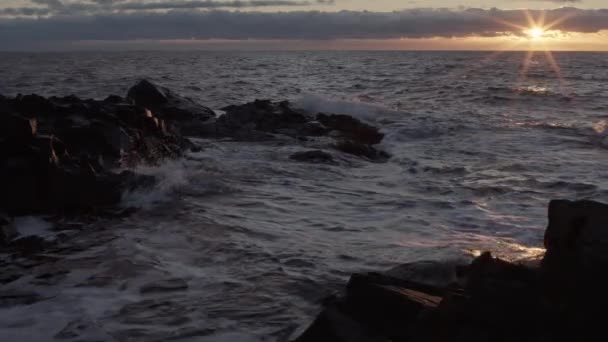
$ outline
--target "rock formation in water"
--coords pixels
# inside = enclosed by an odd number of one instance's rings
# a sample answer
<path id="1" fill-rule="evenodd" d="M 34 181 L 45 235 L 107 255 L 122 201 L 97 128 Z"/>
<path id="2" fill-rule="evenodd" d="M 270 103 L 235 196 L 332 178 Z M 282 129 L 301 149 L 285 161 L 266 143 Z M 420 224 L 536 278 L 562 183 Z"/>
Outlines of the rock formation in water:
<path id="1" fill-rule="evenodd" d="M 48 213 L 68 213 L 113 205 L 118 202 L 124 189 L 142 182 L 146 178 L 127 171 L 116 173 L 111 170 L 121 166 L 130 166 L 142 163 L 153 163 L 162 159 L 179 156 L 190 143 L 185 139 L 166 130 L 164 121 L 155 116 L 147 109 L 133 105 L 119 97 L 110 97 L 103 101 L 83 100 L 73 96 L 44 98 L 36 95 L 27 95 L 0 99 L 0 153 L 3 163 L 0 167 L 0 209 L 12 215 Z"/>
<path id="2" fill-rule="evenodd" d="M 296 341 L 300 342 L 319 341 L 352 342 L 377 341 L 461 341 L 465 342 L 502 341 L 601 341 L 605 334 L 602 323 L 608 302 L 606 269 L 608 271 L 608 205 L 589 201 L 552 201 L 549 207 L 549 221 L 545 241 L 547 251 L 539 268 L 508 262 L 492 257 L 491 253 L 485 253 L 473 261 L 471 265 L 461 268 L 455 281 L 441 285 L 431 285 L 413 281 L 406 276 L 373 273 L 352 275 L 344 294 L 327 301 L 324 309 L 314 322 Z"/>
<path id="3" fill-rule="evenodd" d="M 45 98 L 37 95 L 19 95 L 13 98 L 0 96 L 0 153 L 3 163 L 0 167 L 0 211 L 10 215 L 56 213 L 63 214 L 88 212 L 116 205 L 126 189 L 151 183 L 152 180 L 129 171 L 115 172 L 118 168 L 126 169 L 141 164 L 155 164 L 165 159 L 178 157 L 194 145 L 186 136 L 205 138 L 227 138 L 249 141 L 267 140 L 288 137 L 297 142 L 316 137 L 323 139 L 327 147 L 373 160 L 387 159 L 386 154 L 371 146 L 380 142 L 384 136 L 378 129 L 347 115 L 321 114 L 316 115 L 292 108 L 288 102 L 256 101 L 252 103 L 224 108 L 225 114 L 217 118 L 213 110 L 143 79 L 129 90 L 126 98 L 114 95 L 102 100 L 83 100 L 74 96 Z M 314 158 L 309 154 L 296 154 L 292 159 L 311 162 L 332 162 L 331 154 L 315 152 Z"/>

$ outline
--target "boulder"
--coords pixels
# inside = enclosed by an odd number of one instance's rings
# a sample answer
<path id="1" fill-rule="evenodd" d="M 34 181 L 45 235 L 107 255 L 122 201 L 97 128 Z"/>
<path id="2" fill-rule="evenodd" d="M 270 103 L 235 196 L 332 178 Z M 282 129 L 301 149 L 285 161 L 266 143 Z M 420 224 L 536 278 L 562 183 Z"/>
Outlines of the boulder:
<path id="1" fill-rule="evenodd" d="M 289 105 L 286 101 L 276 103 L 268 100 L 256 100 L 253 102 L 236 106 L 229 106 L 222 109 L 226 113 L 217 120 L 218 130 L 219 135 L 232 135 L 236 132 L 248 131 L 254 133 L 253 137 L 260 136 L 254 132 L 260 132 L 282 134 L 294 137 L 304 134 L 306 129 L 311 129 L 305 125 L 312 120 L 312 116 L 306 113 L 294 110 Z M 238 133 L 243 137 L 244 133 Z"/>
<path id="2" fill-rule="evenodd" d="M 333 146 L 339 151 L 361 157 L 363 157 L 371 161 L 379 162 L 383 162 L 387 161 L 390 157 L 389 153 L 377 149 L 370 145 L 361 143 L 355 141 L 349 140 L 342 140 L 337 143 Z"/>
<path id="3" fill-rule="evenodd" d="M 321 163 L 334 164 L 335 160 L 331 154 L 321 150 L 313 150 L 300 152 L 295 153 L 290 156 L 290 159 L 302 162 L 317 163 Z"/>
<path id="4" fill-rule="evenodd" d="M 17 114 L 6 113 L 4 114 L 0 114 L 0 141 L 4 140 L 6 141 L 10 140 L 14 144 L 21 144 L 28 143 L 37 133 L 37 120 L 32 118 L 27 118 Z"/>
<path id="5" fill-rule="evenodd" d="M 360 144 L 371 145 L 380 143 L 384 137 L 384 134 L 379 132 L 378 128 L 372 126 L 362 122 L 352 116 L 340 114 L 329 114 L 319 113 L 316 118 L 319 122 L 329 129 L 332 130 L 338 131 L 342 136 Z"/>
<path id="6" fill-rule="evenodd" d="M 571 326 L 577 326 L 589 330 L 590 323 L 603 316 L 608 303 L 608 295 L 606 291 L 608 284 L 608 277 L 604 274 L 608 267 L 608 205 L 602 203 L 590 201 L 577 201 L 555 200 L 550 203 L 549 210 L 549 222 L 545 235 L 545 246 L 547 250 L 541 265 L 543 292 L 554 311 L 561 311 Z"/>
<path id="7" fill-rule="evenodd" d="M 4 246 L 7 244 L 17 236 L 17 232 L 12 224 L 10 217 L 7 214 L 0 212 L 0 246 Z"/>
<path id="8" fill-rule="evenodd" d="M 38 95 L 33 94 L 31 95 L 18 95 L 15 99 L 15 106 L 19 112 L 29 116 L 35 116 L 46 115 L 54 110 L 53 106 L 49 100 L 43 97 Z"/>
<path id="9" fill-rule="evenodd" d="M 181 96 L 166 88 L 154 84 L 146 80 L 142 80 L 130 89 L 127 96 L 138 106 L 146 108 L 152 116 L 157 117 L 161 120 L 167 123 L 168 127 L 183 135 L 202 136 L 207 136 L 209 133 L 207 121 L 215 117 L 214 111 L 207 107 L 201 105 L 189 98 Z"/>

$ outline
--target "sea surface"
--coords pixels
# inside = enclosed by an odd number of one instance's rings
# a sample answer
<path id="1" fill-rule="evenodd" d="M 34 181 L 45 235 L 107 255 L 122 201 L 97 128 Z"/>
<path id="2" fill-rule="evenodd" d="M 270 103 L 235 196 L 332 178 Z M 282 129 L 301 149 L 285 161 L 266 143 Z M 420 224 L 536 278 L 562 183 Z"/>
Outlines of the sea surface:
<path id="1" fill-rule="evenodd" d="M 95 223 L 81 230 L 59 232 L 42 217 L 20 217 L 14 224 L 23 235 L 36 234 L 52 240 L 60 234 L 71 236 L 46 256 L 51 262 L 0 259 L 2 267 L 23 267 L 26 276 L 0 286 L 0 293 L 19 291 L 40 295 L 29 305 L 0 305 L 0 336 L 7 341 L 46 341 L 54 338 L 71 341 L 287 341 L 309 324 L 320 308 L 320 301 L 342 286 L 352 272 L 371 270 L 381 271 L 402 263 L 421 261 L 465 262 L 484 249 L 508 259 L 530 258 L 541 253 L 547 203 L 554 198 L 608 200 L 608 54 L 597 53 L 453 52 L 165 52 L 0 54 L 0 94 L 74 95 L 101 99 L 110 94 L 125 95 L 129 87 L 144 77 L 216 109 L 257 99 L 289 100 L 305 110 L 351 114 L 381 128 L 387 136 L 380 146 L 393 156 L 387 163 L 373 163 L 343 154 L 338 165 L 320 165 L 292 162 L 289 155 L 304 148 L 297 144 L 199 140 L 202 151 L 157 167 L 142 167 L 136 171 L 159 176 L 156 189 L 125 194 L 124 205 L 141 208 L 131 217 Z"/>

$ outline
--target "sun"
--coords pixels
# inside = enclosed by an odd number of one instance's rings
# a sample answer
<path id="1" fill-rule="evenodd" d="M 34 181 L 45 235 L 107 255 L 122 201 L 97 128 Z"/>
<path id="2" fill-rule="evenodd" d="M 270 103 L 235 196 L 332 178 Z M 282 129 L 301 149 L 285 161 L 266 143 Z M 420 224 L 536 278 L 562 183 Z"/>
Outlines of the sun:
<path id="1" fill-rule="evenodd" d="M 537 40 L 538 40 L 542 39 L 545 35 L 546 31 L 543 28 L 539 27 L 533 27 L 524 31 L 524 33 L 526 33 L 530 39 Z"/>

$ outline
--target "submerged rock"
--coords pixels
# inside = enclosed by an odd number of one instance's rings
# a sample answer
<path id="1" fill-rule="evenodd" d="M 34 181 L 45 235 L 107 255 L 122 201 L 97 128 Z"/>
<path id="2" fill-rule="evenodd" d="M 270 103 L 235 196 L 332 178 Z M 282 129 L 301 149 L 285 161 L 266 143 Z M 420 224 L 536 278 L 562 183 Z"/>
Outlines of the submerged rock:
<path id="1" fill-rule="evenodd" d="M 371 145 L 380 143 L 384 137 L 384 134 L 380 133 L 378 128 L 372 126 L 362 122 L 356 118 L 346 115 L 327 114 L 319 113 L 316 118 L 319 122 L 329 129 L 337 131 L 346 138 L 360 144 Z"/>
<path id="2" fill-rule="evenodd" d="M 335 161 L 332 155 L 324 151 L 320 150 L 313 150 L 300 152 L 295 153 L 290 156 L 290 159 L 302 162 L 319 163 L 327 163 L 331 164 L 336 162 Z"/>
<path id="3" fill-rule="evenodd" d="M 345 153 L 365 158 L 369 160 L 379 162 L 383 162 L 387 161 L 390 157 L 389 153 L 377 149 L 370 145 L 364 144 L 349 140 L 343 140 L 338 142 L 335 146 L 336 149 Z"/>

